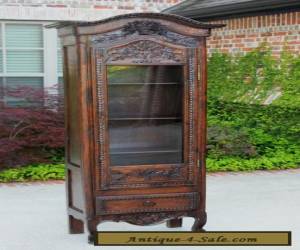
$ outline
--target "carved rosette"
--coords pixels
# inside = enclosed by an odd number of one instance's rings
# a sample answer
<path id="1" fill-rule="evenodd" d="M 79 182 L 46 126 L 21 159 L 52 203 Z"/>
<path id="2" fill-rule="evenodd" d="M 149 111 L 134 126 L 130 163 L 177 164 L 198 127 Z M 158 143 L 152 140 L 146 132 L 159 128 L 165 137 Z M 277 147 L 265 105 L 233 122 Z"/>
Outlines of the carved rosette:
<path id="1" fill-rule="evenodd" d="M 159 63 L 157 64 L 166 63 L 182 63 L 183 59 L 182 50 L 173 48 L 167 47 L 155 42 L 148 40 L 143 40 L 139 41 L 133 42 L 128 45 L 116 48 L 108 49 L 106 57 L 106 63 L 125 63 L 129 61 L 132 63 L 140 64 L 147 63 Z"/>

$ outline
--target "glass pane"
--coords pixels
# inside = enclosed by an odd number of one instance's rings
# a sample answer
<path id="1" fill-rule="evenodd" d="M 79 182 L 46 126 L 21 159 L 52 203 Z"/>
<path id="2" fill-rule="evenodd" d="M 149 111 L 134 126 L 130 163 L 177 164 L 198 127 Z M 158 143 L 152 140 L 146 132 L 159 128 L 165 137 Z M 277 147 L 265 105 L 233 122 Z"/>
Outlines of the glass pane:
<path id="1" fill-rule="evenodd" d="M 5 77 L 6 85 L 5 83 L 6 88 L 6 92 L 4 97 L 4 101 L 7 107 L 28 107 L 39 106 L 43 104 L 42 94 L 43 88 L 43 77 Z"/>
<path id="2" fill-rule="evenodd" d="M 0 47 L 2 47 L 2 26 L 0 22 Z"/>
<path id="3" fill-rule="evenodd" d="M 4 102 L 4 90 L 3 77 L 0 77 L 0 106 L 1 108 Z"/>
<path id="4" fill-rule="evenodd" d="M 111 165 L 117 166 L 128 165 L 137 165 L 158 164 L 179 163 L 183 162 L 182 124 L 183 112 L 182 98 L 183 90 L 183 70 L 181 66 L 108 66 L 108 81 L 109 123 L 110 155 Z"/>
<path id="5" fill-rule="evenodd" d="M 5 33 L 6 41 L 6 47 L 15 47 L 42 48 L 43 46 L 43 32 L 42 25 L 33 24 L 27 25 L 29 24 L 6 24 L 5 30 L 6 34 Z"/>
<path id="6" fill-rule="evenodd" d="M 1 48 L 0 51 L 0 72 L 3 72 L 3 54 Z"/>
<path id="7" fill-rule="evenodd" d="M 61 43 L 59 37 L 57 40 L 57 71 L 58 73 L 62 73 L 63 71 L 63 56 Z"/>
<path id="8" fill-rule="evenodd" d="M 43 51 L 41 50 L 8 50 L 7 53 L 7 72 L 12 73 L 42 73 L 43 71 Z"/>
<path id="9" fill-rule="evenodd" d="M 43 78 L 41 77 L 7 77 L 6 80 L 6 85 L 10 87 L 28 87 L 36 89 L 42 89 L 43 87 Z"/>
<path id="10" fill-rule="evenodd" d="M 57 71 L 58 73 L 62 73 L 63 71 L 63 65 L 62 52 L 61 50 L 57 50 Z"/>
<path id="11" fill-rule="evenodd" d="M 64 94 L 64 81 L 63 77 L 58 77 L 58 92 L 60 96 L 63 96 Z"/>

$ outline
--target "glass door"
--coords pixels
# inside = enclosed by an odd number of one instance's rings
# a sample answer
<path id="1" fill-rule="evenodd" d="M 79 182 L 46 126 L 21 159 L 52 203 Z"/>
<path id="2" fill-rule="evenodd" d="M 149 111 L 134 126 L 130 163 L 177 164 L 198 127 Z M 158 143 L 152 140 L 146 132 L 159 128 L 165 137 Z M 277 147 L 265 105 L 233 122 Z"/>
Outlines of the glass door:
<path id="1" fill-rule="evenodd" d="M 183 67 L 178 65 L 158 66 L 149 65 L 137 66 L 128 66 L 115 65 L 107 67 L 108 95 L 108 116 L 109 144 L 110 166 L 117 166 L 141 165 L 183 163 Z"/>

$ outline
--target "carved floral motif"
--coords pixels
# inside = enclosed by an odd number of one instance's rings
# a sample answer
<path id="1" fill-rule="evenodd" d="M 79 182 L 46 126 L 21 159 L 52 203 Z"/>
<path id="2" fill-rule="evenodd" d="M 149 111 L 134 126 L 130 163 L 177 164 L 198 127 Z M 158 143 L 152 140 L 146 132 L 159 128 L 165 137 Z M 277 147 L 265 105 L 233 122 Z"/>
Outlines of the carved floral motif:
<path id="1" fill-rule="evenodd" d="M 198 47 L 198 40 L 192 37 L 190 37 L 174 32 L 170 31 L 167 27 L 157 22 L 151 21 L 135 21 L 127 24 L 121 29 L 96 36 L 91 39 L 92 44 L 96 44 L 109 46 L 113 43 L 121 42 L 128 38 L 132 38 L 143 35 L 144 37 L 145 35 L 154 36 L 152 35 L 158 36 L 162 39 L 175 44 L 182 45 L 188 47 Z"/>
<path id="2" fill-rule="evenodd" d="M 136 33 L 140 35 L 164 35 L 168 32 L 167 31 L 166 27 L 157 22 L 151 21 L 135 21 L 129 23 L 123 27 L 122 31 L 124 35 L 130 35 Z"/>
<path id="3" fill-rule="evenodd" d="M 117 62 L 115 61 L 121 62 L 125 60 L 130 60 L 131 63 L 159 63 L 163 62 L 174 63 L 178 63 L 182 61 L 182 57 L 180 54 L 180 50 L 172 49 L 155 42 L 147 40 L 140 41 L 134 42 L 127 46 L 115 48 L 111 49 L 107 51 L 107 62 Z"/>
<path id="4" fill-rule="evenodd" d="M 184 212 L 177 212 L 173 213 L 167 212 L 160 212 L 158 213 L 139 213 L 128 215 L 129 214 L 115 216 L 115 220 L 118 221 L 123 221 L 136 225 L 149 225 L 159 223 L 165 220 L 172 218 L 176 218 L 181 217 L 186 215 L 186 213 Z"/>
<path id="5" fill-rule="evenodd" d="M 138 177 L 148 181 L 148 180 L 152 180 L 158 178 L 164 178 L 168 179 L 177 178 L 181 176 L 181 173 L 182 167 L 178 166 L 176 166 L 170 169 L 144 169 L 146 170 L 141 169 L 127 173 L 123 173 L 118 171 L 115 171 L 111 173 L 112 181 L 115 182 L 123 181 L 131 177 Z"/>

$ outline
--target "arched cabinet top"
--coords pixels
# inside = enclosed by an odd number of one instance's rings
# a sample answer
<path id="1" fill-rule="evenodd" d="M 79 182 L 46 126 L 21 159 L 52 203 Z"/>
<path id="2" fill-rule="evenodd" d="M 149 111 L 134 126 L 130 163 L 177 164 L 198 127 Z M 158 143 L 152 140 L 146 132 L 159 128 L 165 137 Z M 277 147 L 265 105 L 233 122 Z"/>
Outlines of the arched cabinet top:
<path id="1" fill-rule="evenodd" d="M 78 36 L 95 35 L 99 35 L 107 33 L 112 33 L 121 30 L 125 35 L 136 33 L 139 35 L 162 35 L 168 32 L 174 32 L 183 36 L 198 37 L 209 36 L 211 28 L 216 28 L 223 27 L 223 25 L 217 24 L 209 24 L 200 22 L 180 16 L 170 14 L 154 13 L 134 13 L 130 14 L 120 15 L 97 21 L 89 22 L 61 22 L 47 26 L 50 28 L 56 27 L 59 31 L 58 33 L 60 37 L 73 35 Z"/>

